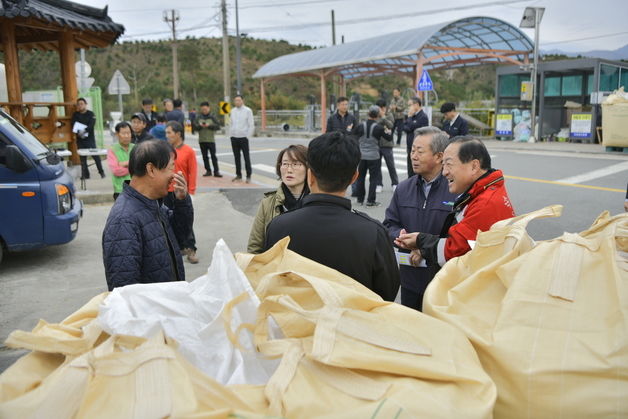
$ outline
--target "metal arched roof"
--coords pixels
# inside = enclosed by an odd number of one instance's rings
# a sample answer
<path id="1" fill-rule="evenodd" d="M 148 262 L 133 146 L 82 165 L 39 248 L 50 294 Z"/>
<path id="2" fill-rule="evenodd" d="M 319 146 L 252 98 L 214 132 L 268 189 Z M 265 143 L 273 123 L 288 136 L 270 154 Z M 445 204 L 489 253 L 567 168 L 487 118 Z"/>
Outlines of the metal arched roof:
<path id="1" fill-rule="evenodd" d="M 425 58 L 423 68 L 459 67 L 506 60 L 523 62 L 530 54 L 533 49 L 533 43 L 525 34 L 511 24 L 495 18 L 478 16 L 394 33 L 334 46 L 285 55 L 274 59 L 264 65 L 254 74 L 253 78 L 268 78 L 299 74 L 311 74 L 319 70 L 334 69 L 346 79 L 354 78 L 366 75 L 380 75 L 394 73 L 413 73 L 421 52 Z"/>

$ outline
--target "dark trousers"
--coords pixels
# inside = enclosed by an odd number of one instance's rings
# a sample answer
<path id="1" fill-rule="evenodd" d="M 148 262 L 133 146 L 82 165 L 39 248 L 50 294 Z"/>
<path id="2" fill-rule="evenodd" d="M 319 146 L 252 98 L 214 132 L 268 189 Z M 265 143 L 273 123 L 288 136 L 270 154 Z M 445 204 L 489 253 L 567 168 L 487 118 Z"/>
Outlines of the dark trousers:
<path id="1" fill-rule="evenodd" d="M 114 192 L 113 195 L 114 201 L 117 200 L 118 196 L 119 198 L 120 193 L 118 193 Z"/>
<path id="2" fill-rule="evenodd" d="M 372 203 L 376 201 L 376 190 L 377 182 L 381 174 L 381 159 L 375 160 L 361 160 L 358 167 L 359 176 L 356 182 L 356 190 L 358 202 L 364 202 L 366 174 L 368 170 L 370 180 L 369 183 L 367 202 Z"/>
<path id="3" fill-rule="evenodd" d="M 241 151 L 244 157 L 246 173 L 246 177 L 250 178 L 252 174 L 252 170 L 250 157 L 249 150 L 249 142 L 248 138 L 244 137 L 231 137 L 231 144 L 235 162 L 236 168 L 236 176 L 242 178 L 240 151 Z"/>
<path id="4" fill-rule="evenodd" d="M 403 119 L 395 119 L 392 134 L 393 138 L 396 131 L 397 135 L 397 139 L 396 144 L 399 145 L 401 141 L 402 133 L 403 133 L 402 128 L 404 121 Z"/>
<path id="5" fill-rule="evenodd" d="M 412 290 L 408 288 L 401 287 L 400 293 L 401 299 L 401 304 L 404 306 L 415 309 L 415 310 L 422 311 L 422 303 L 425 289 L 419 292 Z"/>
<path id="6" fill-rule="evenodd" d="M 380 165 L 382 156 L 383 157 L 387 167 L 391 181 L 391 185 L 399 185 L 398 177 L 395 166 L 393 148 L 391 147 L 380 147 Z M 383 174 L 380 169 L 380 175 L 379 180 L 377 183 L 378 185 L 383 186 Z"/>
<path id="7" fill-rule="evenodd" d="M 211 155 L 211 159 L 213 166 L 214 170 L 214 174 L 219 174 L 218 160 L 216 154 L 216 146 L 215 142 L 199 142 L 200 147 L 203 161 L 206 172 L 212 173 L 212 171 L 209 163 L 208 152 L 209 151 Z"/>
<path id="8" fill-rule="evenodd" d="M 413 141 L 413 137 L 412 133 L 407 133 L 406 143 L 407 145 L 407 168 L 408 178 L 409 178 L 414 175 L 414 172 L 412 167 L 411 156 L 411 152 Z"/>
<path id="9" fill-rule="evenodd" d="M 82 174 L 82 178 L 87 179 L 91 178 L 90 177 L 89 168 L 88 169 L 87 157 L 89 156 L 80 156 L 81 168 Z M 100 175 L 104 174 L 104 173 L 101 161 L 100 156 L 91 156 L 94 160 L 99 173 Z"/>
<path id="10" fill-rule="evenodd" d="M 195 235 L 193 230 L 194 212 L 193 205 L 192 207 L 191 216 L 192 220 L 190 220 L 189 227 L 190 225 L 189 231 L 180 231 L 177 229 L 173 229 L 176 238 L 180 249 L 182 250 L 188 248 L 193 249 L 195 252 L 197 249 L 195 245 L 196 244 Z M 169 192 L 167 196 L 163 199 L 163 204 L 169 208 L 169 209 L 174 210 L 174 202 L 176 198 L 173 192 Z"/>

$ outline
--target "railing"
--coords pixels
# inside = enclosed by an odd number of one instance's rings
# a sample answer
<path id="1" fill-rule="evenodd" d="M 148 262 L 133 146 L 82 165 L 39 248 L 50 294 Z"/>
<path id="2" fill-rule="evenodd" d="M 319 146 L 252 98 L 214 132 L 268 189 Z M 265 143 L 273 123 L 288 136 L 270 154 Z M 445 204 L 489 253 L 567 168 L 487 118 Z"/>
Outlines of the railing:
<path id="1" fill-rule="evenodd" d="M 59 115 L 58 108 L 73 107 L 76 105 L 70 102 L 66 103 L 12 102 L 0 102 L 0 106 L 5 109 L 43 144 L 58 143 L 71 143 L 73 140 L 71 122 L 71 116 L 63 116 Z M 35 116 L 34 108 L 47 108 L 47 113 L 43 116 Z"/>
<path id="2" fill-rule="evenodd" d="M 316 106 L 308 106 L 308 109 L 302 110 L 266 110 L 266 129 L 269 131 L 286 131 L 317 132 L 321 130 L 320 123 L 320 107 Z M 471 135 L 488 136 L 494 135 L 494 116 L 495 112 L 494 108 L 463 108 L 458 110 L 462 116 L 469 124 L 470 131 Z M 433 108 L 432 119 L 432 123 L 436 126 L 441 126 L 442 114 L 435 108 Z M 261 120 L 261 111 L 255 118 L 256 126 L 259 128 Z M 359 116 L 363 117 L 366 113 L 367 109 L 362 109 Z M 329 109 L 327 115 L 332 114 Z"/>

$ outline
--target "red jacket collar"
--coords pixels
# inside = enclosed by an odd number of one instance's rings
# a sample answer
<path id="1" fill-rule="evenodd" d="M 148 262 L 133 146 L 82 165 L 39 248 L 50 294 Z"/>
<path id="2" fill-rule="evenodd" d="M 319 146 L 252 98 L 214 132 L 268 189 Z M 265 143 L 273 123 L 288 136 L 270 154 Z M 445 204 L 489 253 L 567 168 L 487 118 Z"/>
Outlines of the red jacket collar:
<path id="1" fill-rule="evenodd" d="M 461 210 L 472 200 L 488 188 L 494 185 L 502 185 L 504 181 L 502 170 L 490 169 L 489 171 L 476 180 L 472 186 L 464 193 L 459 196 L 454 204 L 453 211 L 457 212 Z"/>
<path id="2" fill-rule="evenodd" d="M 489 187 L 493 185 L 501 185 L 504 181 L 503 172 L 500 170 L 493 170 L 477 180 L 470 188 L 467 193 L 471 196 L 471 200 L 481 193 Z"/>

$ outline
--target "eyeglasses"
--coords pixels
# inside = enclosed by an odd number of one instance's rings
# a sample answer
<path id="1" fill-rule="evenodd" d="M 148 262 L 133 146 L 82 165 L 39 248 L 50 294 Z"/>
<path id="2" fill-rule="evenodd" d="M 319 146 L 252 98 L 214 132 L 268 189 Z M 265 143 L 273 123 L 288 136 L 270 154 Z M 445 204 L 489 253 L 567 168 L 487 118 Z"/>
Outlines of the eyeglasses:
<path id="1" fill-rule="evenodd" d="M 281 165 L 281 167 L 285 169 L 290 168 L 295 169 L 299 169 L 305 166 L 304 165 L 304 164 L 300 162 L 292 162 L 294 163 L 286 162 L 282 162 Z"/>

